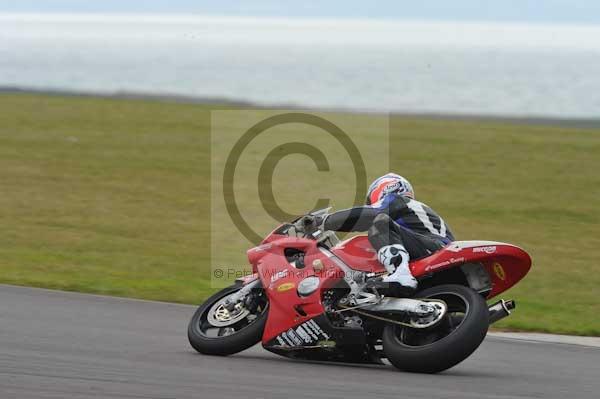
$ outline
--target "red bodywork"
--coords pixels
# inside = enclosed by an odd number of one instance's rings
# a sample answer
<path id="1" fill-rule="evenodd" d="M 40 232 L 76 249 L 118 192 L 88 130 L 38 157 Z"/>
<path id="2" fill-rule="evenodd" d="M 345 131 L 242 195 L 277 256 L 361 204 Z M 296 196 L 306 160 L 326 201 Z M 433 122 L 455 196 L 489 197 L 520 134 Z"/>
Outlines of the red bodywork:
<path id="1" fill-rule="evenodd" d="M 353 270 L 378 273 L 386 271 L 377 260 L 375 251 L 370 244 L 366 236 L 356 236 L 339 243 L 329 251 L 319 248 L 315 240 L 292 237 L 274 231 L 258 246 L 248 251 L 248 258 L 267 293 L 270 305 L 269 315 L 263 336 L 263 344 L 267 343 L 283 332 L 318 316 L 325 312 L 321 302 L 323 290 L 329 289 L 338 285 L 343 277 L 343 272 L 335 263 L 337 257 Z M 431 256 L 411 262 L 410 266 L 415 277 L 420 278 L 468 263 L 480 263 L 486 269 L 491 279 L 492 287 L 487 297 L 489 299 L 509 289 L 525 276 L 531 267 L 531 260 L 528 254 L 518 247 L 504 243 L 485 241 L 457 241 L 445 247 Z M 319 289 L 304 298 L 297 293 L 298 284 L 307 276 L 317 276 L 321 279 Z M 304 254 L 303 268 L 291 263 L 285 255 L 286 249 L 301 250 Z"/>

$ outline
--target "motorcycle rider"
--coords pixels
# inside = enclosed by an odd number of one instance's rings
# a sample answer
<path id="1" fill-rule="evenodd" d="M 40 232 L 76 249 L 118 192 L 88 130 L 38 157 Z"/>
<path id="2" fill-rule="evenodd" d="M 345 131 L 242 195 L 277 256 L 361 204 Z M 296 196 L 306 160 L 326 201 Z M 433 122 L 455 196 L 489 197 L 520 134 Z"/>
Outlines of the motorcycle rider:
<path id="1" fill-rule="evenodd" d="M 381 281 L 385 283 L 397 283 L 407 295 L 411 293 L 417 288 L 417 281 L 412 274 L 409 267 L 409 260 L 425 257 L 440 249 L 455 240 L 451 230 L 442 218 L 428 206 L 416 200 L 413 188 L 409 181 L 396 173 L 389 173 L 375 180 L 369 187 L 365 206 L 360 206 L 336 212 L 326 216 L 323 220 L 314 221 L 323 229 L 346 232 L 368 231 L 368 239 L 377 253 L 377 257 L 388 273 Z"/>

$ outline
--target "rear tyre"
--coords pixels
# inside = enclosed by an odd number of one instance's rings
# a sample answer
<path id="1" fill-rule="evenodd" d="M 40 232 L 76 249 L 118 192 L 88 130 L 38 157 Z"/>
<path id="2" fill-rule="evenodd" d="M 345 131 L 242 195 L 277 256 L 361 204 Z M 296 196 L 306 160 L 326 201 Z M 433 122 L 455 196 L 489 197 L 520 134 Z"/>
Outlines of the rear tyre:
<path id="1" fill-rule="evenodd" d="M 268 304 L 263 289 L 253 290 L 250 300 L 243 306 L 231 312 L 227 311 L 222 304 L 225 299 L 242 288 L 242 283 L 238 283 L 220 291 L 209 298 L 197 309 L 188 326 L 188 338 L 191 345 L 194 349 L 203 354 L 225 356 L 240 352 L 253 346 L 261 341 L 268 314 Z"/>
<path id="2" fill-rule="evenodd" d="M 443 285 L 424 290 L 415 294 L 415 298 L 423 299 L 427 298 L 444 300 L 448 306 L 448 313 L 441 322 L 430 328 L 420 330 L 389 323 L 384 329 L 382 337 L 384 353 L 392 364 L 399 369 L 404 371 L 424 373 L 437 373 L 452 367 L 464 360 L 478 348 L 485 337 L 489 326 L 489 312 L 484 298 L 476 292 L 467 287 L 459 285 Z"/>

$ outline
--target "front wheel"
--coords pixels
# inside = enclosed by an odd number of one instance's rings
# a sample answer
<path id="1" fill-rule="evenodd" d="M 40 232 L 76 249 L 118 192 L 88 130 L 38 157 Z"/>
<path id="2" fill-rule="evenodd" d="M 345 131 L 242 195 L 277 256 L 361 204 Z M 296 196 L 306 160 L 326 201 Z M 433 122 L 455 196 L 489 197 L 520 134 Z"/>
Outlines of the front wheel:
<path id="1" fill-rule="evenodd" d="M 485 337 L 489 326 L 489 312 L 484 298 L 476 292 L 467 287 L 459 285 L 443 285 L 424 290 L 416 294 L 415 298 L 439 299 L 445 301 L 448 306 L 448 310 L 441 322 L 430 328 L 420 330 L 389 323 L 384 329 L 382 338 L 384 352 L 391 363 L 396 367 L 405 371 L 427 373 L 436 373 L 452 367 L 464 360 L 478 348 Z"/>
<path id="2" fill-rule="evenodd" d="M 264 290 L 260 289 L 255 289 L 240 303 L 234 308 L 229 310 L 226 305 L 227 299 L 242 288 L 242 283 L 237 283 L 218 292 L 206 300 L 197 310 L 191 320 L 188 327 L 188 338 L 191 346 L 199 352 L 204 354 L 225 356 L 240 352 L 260 342 L 267 319 L 268 305 Z"/>

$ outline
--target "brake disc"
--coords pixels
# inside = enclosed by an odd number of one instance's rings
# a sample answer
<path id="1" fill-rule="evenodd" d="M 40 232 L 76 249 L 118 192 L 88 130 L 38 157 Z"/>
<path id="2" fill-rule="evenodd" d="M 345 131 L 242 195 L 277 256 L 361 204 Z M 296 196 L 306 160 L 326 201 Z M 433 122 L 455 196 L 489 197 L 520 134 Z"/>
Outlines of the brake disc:
<path id="1" fill-rule="evenodd" d="M 236 304 L 232 310 L 229 310 L 227 306 L 230 295 L 222 298 L 212 306 L 208 312 L 207 317 L 208 323 L 216 327 L 225 327 L 233 325 L 247 317 L 251 313 L 241 302 Z"/>

